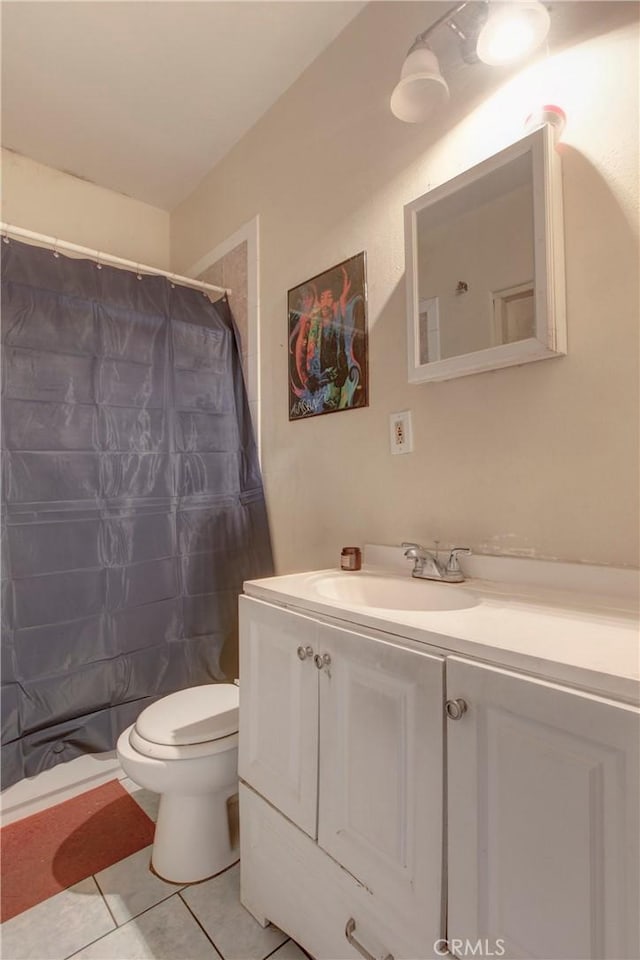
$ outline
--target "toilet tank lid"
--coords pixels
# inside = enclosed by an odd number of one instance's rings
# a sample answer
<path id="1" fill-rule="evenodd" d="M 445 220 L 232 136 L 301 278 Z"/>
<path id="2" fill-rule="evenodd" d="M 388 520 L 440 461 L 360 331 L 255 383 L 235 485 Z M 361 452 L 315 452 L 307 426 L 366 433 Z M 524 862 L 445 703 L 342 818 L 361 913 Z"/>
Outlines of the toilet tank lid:
<path id="1" fill-rule="evenodd" d="M 237 733 L 239 725 L 239 688 L 233 684 L 217 683 L 184 689 L 171 694 L 146 707 L 139 716 L 135 725 L 137 733 L 144 739 L 158 744 L 173 745 L 195 744 L 219 739 Z"/>

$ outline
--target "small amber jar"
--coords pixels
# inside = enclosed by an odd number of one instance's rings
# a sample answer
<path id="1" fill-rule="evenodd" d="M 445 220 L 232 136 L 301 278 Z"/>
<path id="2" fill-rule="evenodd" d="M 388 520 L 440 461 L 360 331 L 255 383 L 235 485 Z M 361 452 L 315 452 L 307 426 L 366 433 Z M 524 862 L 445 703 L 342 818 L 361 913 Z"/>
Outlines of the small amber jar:
<path id="1" fill-rule="evenodd" d="M 341 562 L 340 564 L 341 570 L 352 571 L 360 570 L 362 561 L 361 556 L 361 551 L 359 547 L 343 547 L 341 554 Z"/>

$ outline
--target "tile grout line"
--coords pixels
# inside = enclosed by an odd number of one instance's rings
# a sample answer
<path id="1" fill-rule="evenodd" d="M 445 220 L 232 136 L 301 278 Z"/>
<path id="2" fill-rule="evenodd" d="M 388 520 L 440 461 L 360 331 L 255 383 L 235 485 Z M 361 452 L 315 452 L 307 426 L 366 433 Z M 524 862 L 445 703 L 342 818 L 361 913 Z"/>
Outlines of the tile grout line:
<path id="1" fill-rule="evenodd" d="M 117 929 L 119 925 L 111 909 L 104 893 L 101 888 L 96 875 L 92 875 L 95 883 L 105 905 L 107 910 L 113 921 L 115 926 L 114 929 Z"/>
<path id="2" fill-rule="evenodd" d="M 121 922 L 118 922 L 110 907 L 106 896 L 102 890 L 96 875 L 93 876 L 99 891 L 102 896 L 106 906 L 117 928 L 124 926 L 132 920 L 136 919 L 144 913 L 165 902 L 177 893 L 180 893 L 184 886 L 174 890 L 154 903 L 146 907 L 138 913 L 133 914 Z M 118 861 L 112 866 L 115 866 L 123 861 Z"/>
<path id="3" fill-rule="evenodd" d="M 72 954 L 67 955 L 63 960 L 68 960 L 81 950 L 83 950 L 104 939 L 112 934 L 117 930 L 123 929 L 125 927 L 130 923 L 140 918 L 139 917 L 152 910 L 161 903 L 165 903 L 174 896 L 179 896 L 178 892 L 172 894 L 164 900 L 150 906 L 134 917 L 129 918 L 126 922 L 120 925 L 116 924 L 116 927 L 86 944 L 74 950 Z M 111 911 L 109 911 L 112 917 Z"/>
<path id="4" fill-rule="evenodd" d="M 220 948 L 219 949 L 210 935 L 209 935 L 197 916 L 183 897 L 182 894 L 187 887 L 183 888 L 183 890 L 178 892 L 178 895 L 189 911 L 197 923 L 201 928 L 220 956 L 225 960 L 226 960 L 225 956 Z M 277 945 L 268 953 L 261 958 L 261 960 L 267 960 L 287 943 L 292 939 L 285 934 L 286 939 L 282 943 Z"/>
<path id="5" fill-rule="evenodd" d="M 281 944 L 277 946 L 269 953 L 261 960 L 267 960 L 271 957 L 279 950 L 288 943 L 291 942 L 291 938 L 287 936 L 287 939 Z"/>
<path id="6" fill-rule="evenodd" d="M 182 901 L 186 908 L 211 944 L 218 955 L 224 960 L 226 960 L 223 953 L 216 945 L 214 941 L 202 924 L 199 919 L 186 901 L 182 895 L 182 891 L 179 891 L 177 895 Z"/>
<path id="7" fill-rule="evenodd" d="M 63 960 L 69 960 L 76 954 L 80 951 L 85 949 L 99 942 L 114 931 L 112 930 L 85 944 L 64 957 Z M 116 926 L 114 930 L 118 929 Z"/>
<path id="8" fill-rule="evenodd" d="M 104 902 L 108 912 L 112 919 L 115 925 L 113 929 L 108 931 L 95 939 L 79 947 L 65 957 L 64 960 L 68 960 L 80 951 L 98 942 L 119 928 L 118 927 L 116 922 L 97 882 L 93 874 L 92 877 Z"/>

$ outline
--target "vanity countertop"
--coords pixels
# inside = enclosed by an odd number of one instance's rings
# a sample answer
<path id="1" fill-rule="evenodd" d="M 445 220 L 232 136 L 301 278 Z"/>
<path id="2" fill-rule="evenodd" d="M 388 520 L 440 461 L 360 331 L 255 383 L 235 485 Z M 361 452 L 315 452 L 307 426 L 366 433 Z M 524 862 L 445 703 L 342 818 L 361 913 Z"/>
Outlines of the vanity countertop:
<path id="1" fill-rule="evenodd" d="M 335 584 L 336 578 L 409 577 L 408 571 L 366 564 L 361 572 L 343 572 L 332 569 L 248 581 L 244 586 L 245 594 L 261 600 L 324 616 L 430 645 L 448 654 L 469 656 L 502 667 L 522 670 L 549 681 L 573 685 L 600 695 L 636 704 L 640 703 L 640 623 L 637 598 L 632 595 L 598 594 L 590 591 L 469 577 L 460 587 L 473 595 L 473 604 L 457 609 L 393 609 L 333 599 L 323 594 L 321 585 L 329 579 Z M 440 590 L 449 589 L 449 585 L 438 585 Z"/>

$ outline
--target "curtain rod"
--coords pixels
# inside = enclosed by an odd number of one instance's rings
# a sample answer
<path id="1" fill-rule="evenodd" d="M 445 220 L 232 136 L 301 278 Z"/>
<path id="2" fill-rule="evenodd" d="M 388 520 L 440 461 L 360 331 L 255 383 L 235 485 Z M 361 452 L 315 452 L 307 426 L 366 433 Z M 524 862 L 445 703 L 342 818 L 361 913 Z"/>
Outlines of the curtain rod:
<path id="1" fill-rule="evenodd" d="M 0 233 L 4 241 L 8 243 L 8 236 L 11 235 L 18 239 L 30 240 L 45 246 L 52 247 L 54 251 L 63 250 L 85 255 L 99 263 L 129 269 L 140 274 L 145 274 L 163 276 L 177 285 L 186 286 L 206 291 L 211 291 L 222 294 L 230 295 L 232 290 L 205 282 L 182 276 L 163 270 L 108 254 L 46 235 L 2 222 L 0 222 Z"/>

